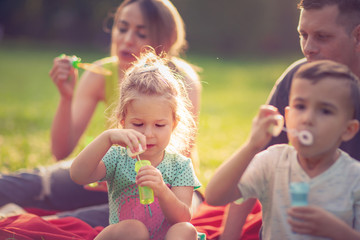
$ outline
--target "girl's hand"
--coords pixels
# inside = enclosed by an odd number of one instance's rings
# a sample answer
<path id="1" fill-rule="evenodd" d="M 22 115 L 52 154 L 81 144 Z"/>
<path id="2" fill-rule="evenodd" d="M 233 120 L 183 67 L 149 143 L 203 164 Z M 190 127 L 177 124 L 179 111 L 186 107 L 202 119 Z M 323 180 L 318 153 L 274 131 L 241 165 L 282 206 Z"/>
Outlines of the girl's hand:
<path id="1" fill-rule="evenodd" d="M 78 71 L 71 66 L 70 57 L 66 56 L 64 57 L 58 57 L 54 59 L 53 66 L 49 74 L 52 79 L 52 80 L 57 87 L 62 97 L 68 98 L 72 98 L 74 91 L 78 74 Z"/>
<path id="2" fill-rule="evenodd" d="M 135 130 L 131 129 L 111 129 L 106 131 L 110 132 L 109 133 L 109 137 L 111 144 L 111 145 L 116 144 L 125 147 L 129 147 L 132 152 L 138 152 L 139 150 L 139 144 L 141 144 L 141 146 L 145 151 L 146 149 L 146 137 L 141 133 Z"/>
<path id="3" fill-rule="evenodd" d="M 253 119 L 252 128 L 249 142 L 257 149 L 261 150 L 262 149 L 266 146 L 271 139 L 272 138 L 272 134 L 268 131 L 272 124 L 276 125 L 277 122 L 275 117 L 279 115 L 277 108 L 270 105 L 262 105 L 260 108 L 258 115 Z"/>
<path id="4" fill-rule="evenodd" d="M 289 225 L 290 224 L 292 231 L 302 234 L 306 234 L 316 236 L 328 237 L 334 240 L 341 231 L 339 227 L 344 226 L 345 223 L 334 215 L 319 207 L 315 206 L 305 206 L 303 207 L 292 207 L 287 210 L 289 216 L 288 221 Z"/>
<path id="5" fill-rule="evenodd" d="M 152 166 L 144 166 L 140 168 L 138 173 L 136 177 L 136 184 L 142 186 L 146 186 L 151 187 L 154 193 L 154 196 L 159 197 L 165 192 L 168 188 L 163 180 L 161 172 L 159 170 Z"/>

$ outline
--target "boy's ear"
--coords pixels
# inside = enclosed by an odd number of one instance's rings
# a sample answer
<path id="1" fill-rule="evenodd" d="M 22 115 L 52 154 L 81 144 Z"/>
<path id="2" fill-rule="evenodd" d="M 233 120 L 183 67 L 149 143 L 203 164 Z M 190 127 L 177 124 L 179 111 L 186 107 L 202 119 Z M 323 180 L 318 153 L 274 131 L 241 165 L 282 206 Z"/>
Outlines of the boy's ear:
<path id="1" fill-rule="evenodd" d="M 353 31 L 353 35 L 356 42 L 356 48 L 359 53 L 360 51 L 360 24 L 356 26 Z"/>
<path id="2" fill-rule="evenodd" d="M 348 121 L 347 126 L 342 136 L 342 140 L 344 141 L 348 141 L 352 139 L 357 133 L 359 130 L 359 126 L 360 124 L 358 120 L 357 119 L 353 119 Z"/>
<path id="3" fill-rule="evenodd" d="M 121 121 L 120 119 L 120 124 L 123 129 L 124 127 L 125 122 L 123 118 Z"/>

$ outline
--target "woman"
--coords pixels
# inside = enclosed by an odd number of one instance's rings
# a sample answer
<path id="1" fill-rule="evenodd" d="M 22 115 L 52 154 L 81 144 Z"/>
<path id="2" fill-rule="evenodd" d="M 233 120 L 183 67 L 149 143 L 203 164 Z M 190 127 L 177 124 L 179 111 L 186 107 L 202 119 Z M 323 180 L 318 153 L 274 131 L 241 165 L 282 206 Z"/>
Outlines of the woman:
<path id="1" fill-rule="evenodd" d="M 112 30 L 111 51 L 111 57 L 100 60 L 94 63 L 112 71 L 111 76 L 106 76 L 87 71 L 83 73 L 79 82 L 77 84 L 77 70 L 71 66 L 69 57 L 55 58 L 53 67 L 50 72 L 50 76 L 60 92 L 60 100 L 53 123 L 51 135 L 52 143 L 52 151 L 57 160 L 65 159 L 73 150 L 86 129 L 91 118 L 98 104 L 103 101 L 109 109 L 117 98 L 118 87 L 121 82 L 124 72 L 140 53 L 142 48 L 146 46 L 152 46 L 158 52 L 164 51 L 167 55 L 171 67 L 176 69 L 184 78 L 187 88 L 189 97 L 193 105 L 193 113 L 198 116 L 200 101 L 201 87 L 198 75 L 191 65 L 178 57 L 186 47 L 184 24 L 176 8 L 167 0 L 125 0 L 118 8 L 115 14 Z M 70 161 L 62 161 L 57 164 L 46 168 L 41 168 L 28 172 L 20 172 L 10 175 L 0 175 L 0 206 L 12 202 L 24 207 L 35 207 L 45 209 L 68 211 L 58 214 L 59 217 L 68 216 L 78 217 L 92 226 L 108 226 L 108 216 L 107 193 L 99 191 L 87 190 L 71 181 L 69 174 Z"/>
<path id="2" fill-rule="evenodd" d="M 112 57 L 100 60 L 95 63 L 104 66 L 113 72 L 112 76 L 107 78 L 102 75 L 87 71 L 83 74 L 75 92 L 76 70 L 69 64 L 69 58 L 56 58 L 50 75 L 57 86 L 61 95 L 61 98 L 52 128 L 52 151 L 57 159 L 62 159 L 68 156 L 76 146 L 79 139 L 83 133 L 99 101 L 105 101 L 107 106 L 111 105 L 117 97 L 117 86 L 121 81 L 123 73 L 139 53 L 144 46 L 150 45 L 159 52 L 163 51 L 168 54 L 171 65 L 181 72 L 184 77 L 189 90 L 188 94 L 194 106 L 193 111 L 196 116 L 198 115 L 201 87 L 196 72 L 184 61 L 177 58 L 186 46 L 184 24 L 179 14 L 173 5 L 168 1 L 159 1 L 133 0 L 123 2 L 116 12 L 112 32 L 111 53 Z"/>

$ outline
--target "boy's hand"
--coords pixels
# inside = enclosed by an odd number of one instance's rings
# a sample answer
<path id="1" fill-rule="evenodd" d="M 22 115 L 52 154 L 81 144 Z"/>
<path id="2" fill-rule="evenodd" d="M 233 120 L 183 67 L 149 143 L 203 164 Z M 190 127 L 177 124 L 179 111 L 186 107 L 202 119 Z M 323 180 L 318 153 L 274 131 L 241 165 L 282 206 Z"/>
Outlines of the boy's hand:
<path id="1" fill-rule="evenodd" d="M 302 207 L 292 207 L 287 210 L 289 216 L 288 221 L 290 225 L 293 232 L 315 236 L 319 236 L 332 238 L 337 235 L 340 231 L 337 230 L 345 223 L 334 215 L 319 207 L 315 206 L 304 206 Z"/>
<path id="2" fill-rule="evenodd" d="M 272 124 L 274 125 L 278 124 L 276 119 L 279 114 L 277 108 L 270 105 L 262 105 L 260 108 L 258 115 L 253 119 L 252 128 L 249 142 L 255 147 L 260 150 L 264 148 L 272 138 L 272 134 L 269 132 L 269 128 L 270 128 Z"/>
<path id="3" fill-rule="evenodd" d="M 133 152 L 137 152 L 141 149 L 139 149 L 139 144 L 140 142 L 142 148 L 146 151 L 146 137 L 141 133 L 135 130 L 131 129 L 110 129 L 109 131 L 108 129 L 110 141 L 112 145 L 114 144 L 119 145 L 125 147 L 129 147 L 132 153 Z"/>

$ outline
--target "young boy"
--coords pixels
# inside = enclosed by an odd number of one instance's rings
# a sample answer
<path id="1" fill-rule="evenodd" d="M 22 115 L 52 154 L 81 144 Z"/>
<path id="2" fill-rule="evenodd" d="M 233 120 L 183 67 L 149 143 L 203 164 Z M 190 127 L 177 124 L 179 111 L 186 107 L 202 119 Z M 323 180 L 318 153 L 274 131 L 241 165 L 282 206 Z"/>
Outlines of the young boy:
<path id="1" fill-rule="evenodd" d="M 263 208 L 263 224 L 262 239 L 320 239 L 313 236 L 324 237 L 334 239 L 360 239 L 360 163 L 338 148 L 341 143 L 350 140 L 359 130 L 359 121 L 354 118 L 357 105 L 360 101 L 360 93 L 359 80 L 346 66 L 327 60 L 323 60 L 305 64 L 296 72 L 290 92 L 289 105 L 285 110 L 286 129 L 291 145 L 283 144 L 275 145 L 264 151 L 260 152 L 268 143 L 273 135 L 269 131 L 272 125 L 276 125 L 279 116 L 276 108 L 271 106 L 261 106 L 258 116 L 254 119 L 251 135 L 245 144 L 227 161 L 218 169 L 206 188 L 206 201 L 212 205 L 224 205 L 239 198 L 259 198 Z M 308 206 L 292 207 L 289 186 L 291 182 L 306 182 L 310 188 L 308 195 Z M 307 136 L 306 142 L 298 136 L 305 132 Z"/>

